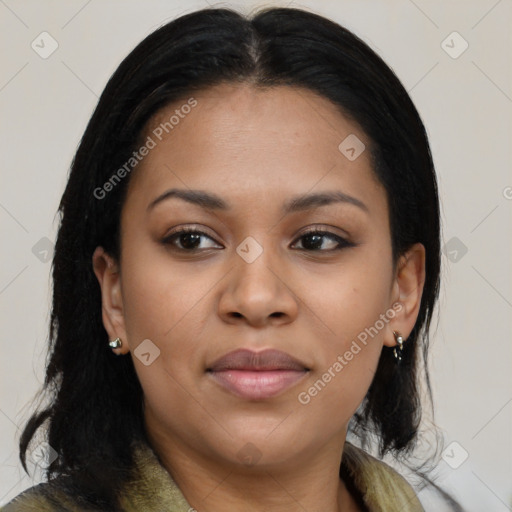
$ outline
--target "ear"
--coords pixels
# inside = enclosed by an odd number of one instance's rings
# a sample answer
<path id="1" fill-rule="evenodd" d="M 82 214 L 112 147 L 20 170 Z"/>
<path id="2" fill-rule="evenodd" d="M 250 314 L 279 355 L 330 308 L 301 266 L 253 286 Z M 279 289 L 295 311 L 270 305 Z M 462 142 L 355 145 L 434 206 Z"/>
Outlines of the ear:
<path id="1" fill-rule="evenodd" d="M 384 343 L 387 346 L 392 347 L 397 345 L 395 338 L 393 334 L 393 330 L 398 332 L 403 338 L 404 342 L 406 341 L 413 329 L 417 319 L 421 303 L 425 278 L 425 247 L 420 243 L 416 243 L 400 258 L 397 264 L 397 268 L 392 287 L 392 302 L 391 307 L 395 312 L 395 316 L 388 322 Z"/>
<path id="2" fill-rule="evenodd" d="M 97 247 L 93 254 L 92 261 L 94 272 L 98 280 L 101 289 L 102 305 L 102 316 L 103 324 L 109 336 L 109 340 L 113 340 L 119 337 L 124 342 L 120 348 L 112 349 L 117 355 L 125 354 L 129 352 L 125 327 L 119 268 L 118 263 L 101 247 Z"/>

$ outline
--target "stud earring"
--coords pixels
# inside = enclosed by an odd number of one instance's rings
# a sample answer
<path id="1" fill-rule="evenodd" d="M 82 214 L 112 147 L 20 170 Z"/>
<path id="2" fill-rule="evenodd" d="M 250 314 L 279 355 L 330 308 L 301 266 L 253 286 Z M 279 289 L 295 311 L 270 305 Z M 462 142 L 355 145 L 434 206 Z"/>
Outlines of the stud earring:
<path id="1" fill-rule="evenodd" d="M 395 347 L 393 350 L 394 356 L 398 363 L 400 363 L 402 359 L 403 347 L 403 338 L 397 331 L 393 331 L 393 334 L 397 343 L 398 347 L 399 348 Z"/>
<path id="2" fill-rule="evenodd" d="M 118 336 L 115 340 L 109 341 L 109 347 L 112 348 L 118 348 L 122 346 L 122 342 L 120 338 Z"/>

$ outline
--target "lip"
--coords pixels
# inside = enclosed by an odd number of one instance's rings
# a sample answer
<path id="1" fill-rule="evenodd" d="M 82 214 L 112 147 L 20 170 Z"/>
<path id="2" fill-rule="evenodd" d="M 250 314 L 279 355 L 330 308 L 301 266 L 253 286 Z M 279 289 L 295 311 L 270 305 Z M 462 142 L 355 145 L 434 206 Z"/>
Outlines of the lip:
<path id="1" fill-rule="evenodd" d="M 251 400 L 262 400 L 278 395 L 301 380 L 308 374 L 309 370 L 303 363 L 282 351 L 270 349 L 258 352 L 245 349 L 240 349 L 229 353 L 217 360 L 206 370 L 213 380 L 224 388 L 237 396 Z"/>

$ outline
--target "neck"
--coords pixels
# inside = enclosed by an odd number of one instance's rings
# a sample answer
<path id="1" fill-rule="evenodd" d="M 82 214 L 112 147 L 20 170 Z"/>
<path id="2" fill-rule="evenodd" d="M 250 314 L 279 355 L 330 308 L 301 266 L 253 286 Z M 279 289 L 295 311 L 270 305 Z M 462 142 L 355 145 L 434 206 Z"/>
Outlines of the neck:
<path id="1" fill-rule="evenodd" d="M 254 512 L 264 510 L 271 512 L 291 512 L 309 510 L 321 510 L 325 512 L 352 512 L 358 510 L 339 475 L 339 470 L 346 432 L 308 454 L 293 455 L 293 459 L 283 462 L 263 465 L 257 463 L 251 466 L 229 461 L 220 462 L 216 459 L 200 455 L 197 451 L 180 441 L 157 435 L 149 435 L 153 448 L 191 506 L 201 512 L 218 512 L 228 510 L 235 512 Z"/>

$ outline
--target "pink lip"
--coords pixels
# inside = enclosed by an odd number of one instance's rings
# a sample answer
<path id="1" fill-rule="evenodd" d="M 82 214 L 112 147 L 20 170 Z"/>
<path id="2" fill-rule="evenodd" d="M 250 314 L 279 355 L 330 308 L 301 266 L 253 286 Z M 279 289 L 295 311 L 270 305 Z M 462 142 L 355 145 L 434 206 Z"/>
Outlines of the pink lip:
<path id="1" fill-rule="evenodd" d="M 229 353 L 216 361 L 207 371 L 218 384 L 238 396 L 254 400 L 269 398 L 278 394 L 290 387 L 303 378 L 310 370 L 303 364 L 286 353 L 276 350 L 266 350 L 259 352 L 242 349 Z"/>

